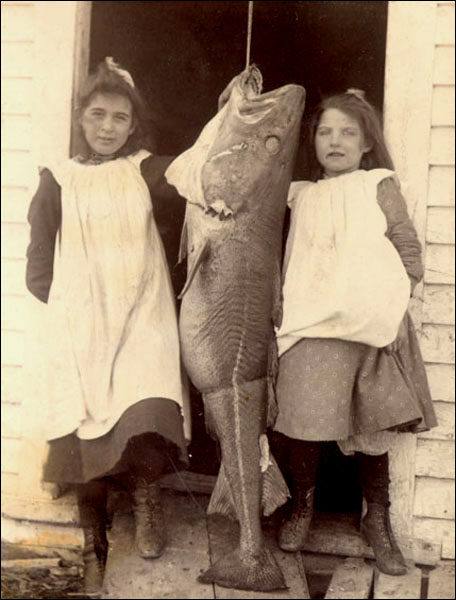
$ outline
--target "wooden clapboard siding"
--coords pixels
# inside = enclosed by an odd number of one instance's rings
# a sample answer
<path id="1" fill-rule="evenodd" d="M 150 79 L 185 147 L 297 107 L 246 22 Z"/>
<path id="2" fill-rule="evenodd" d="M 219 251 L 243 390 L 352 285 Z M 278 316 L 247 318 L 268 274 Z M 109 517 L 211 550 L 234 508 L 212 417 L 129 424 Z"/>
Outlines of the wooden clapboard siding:
<path id="1" fill-rule="evenodd" d="M 2 76 L 2 100 L 2 114 L 12 114 L 31 115 L 33 96 L 33 89 L 32 78 L 7 78 Z"/>
<path id="2" fill-rule="evenodd" d="M 414 514 L 418 517 L 428 517 L 438 519 L 443 519 L 454 520 L 455 516 L 455 483 L 454 479 L 442 479 L 431 477 L 416 477 L 414 508 Z M 433 541 L 438 541 L 436 537 Z"/>
<path id="3" fill-rule="evenodd" d="M 26 293 L 25 278 L 25 258 L 14 259 L 12 258 L 2 258 L 1 263 L 1 288 L 3 293 L 18 294 L 22 295 Z"/>
<path id="4" fill-rule="evenodd" d="M 430 386 L 439 425 L 431 431 L 419 435 L 416 448 L 414 516 L 413 523 L 413 535 L 418 538 L 442 545 L 442 557 L 454 559 L 454 378 L 454 292 L 454 167 L 455 163 L 454 148 L 454 105 L 454 4 L 436 2 L 435 41 L 429 147 L 429 171 L 424 253 L 425 265 L 420 342 L 427 369 Z"/>
<path id="5" fill-rule="evenodd" d="M 2 354 L 2 366 L 15 366 L 19 367 L 23 365 L 24 353 L 24 332 L 11 330 L 2 330 L 1 348 Z"/>
<path id="6" fill-rule="evenodd" d="M 447 165 L 445 166 L 431 166 L 429 174 L 428 206 L 455 206 L 455 188 L 454 184 L 455 174 L 455 167 Z M 454 87 L 452 86 L 448 88 L 453 96 L 454 98 Z"/>
<path id="7" fill-rule="evenodd" d="M 12 438 L 4 436 L 1 440 L 1 471 L 6 473 L 19 474 L 20 470 L 21 454 L 21 438 Z"/>
<path id="8" fill-rule="evenodd" d="M 435 42 L 433 35 L 436 17 L 436 6 L 432 3 L 412 3 L 390 2 L 388 6 L 388 18 L 385 71 L 384 116 L 384 129 L 406 201 L 420 240 L 424 248 L 426 238 L 427 196 L 429 181 L 429 153 L 431 132 L 430 127 L 432 108 L 432 85 L 435 68 L 434 54 Z M 393 527 L 401 537 L 412 536 L 415 478 L 416 436 L 400 436 L 390 452 L 391 474 L 390 496 Z M 422 315 L 423 283 L 415 289 L 410 309 L 415 323 L 421 330 Z M 446 74 L 440 64 L 441 78 Z M 408 35 L 404 36 L 405 23 Z M 421 77 L 415 77 L 418 71 Z"/>
<path id="9" fill-rule="evenodd" d="M 34 51 L 33 41 L 2 41 L 1 46 L 1 69 L 3 78 L 32 78 Z M 2 2 L 2 21 L 7 21 L 7 16 L 3 15 L 7 9 Z"/>
<path id="10" fill-rule="evenodd" d="M 2 2 L 1 40 L 2 44 L 2 208 L 1 212 L 2 230 L 2 427 L 2 490 L 11 493 L 24 493 L 35 497 L 41 495 L 40 474 L 45 448 L 42 429 L 45 411 L 45 398 L 41 398 L 43 384 L 42 373 L 32 369 L 31 362 L 37 362 L 40 347 L 35 330 L 43 317 L 38 301 L 32 298 L 25 288 L 25 255 L 29 237 L 29 229 L 26 219 L 30 201 L 38 182 L 38 167 L 66 157 L 69 153 L 75 53 L 76 17 L 80 8 L 90 9 L 90 2 L 41 2 Z M 88 41 L 84 52 L 89 52 Z"/>
<path id="11" fill-rule="evenodd" d="M 26 150 L 30 148 L 32 143 L 31 136 L 32 124 L 30 115 L 14 114 L 7 114 L 3 116 L 2 141 L 2 148 L 5 150 Z"/>
<path id="12" fill-rule="evenodd" d="M 35 23 L 33 11 L 31 9 L 34 3 L 16 3 L 2 2 L 2 18 L 1 33 L 2 41 L 13 41 L 15 42 L 23 40 L 28 41 L 33 41 L 35 33 Z"/>
<path id="13" fill-rule="evenodd" d="M 434 409 L 435 409 L 438 421 L 438 426 L 426 432 L 419 434 L 419 439 L 446 440 L 454 441 L 455 437 L 455 409 L 453 404 L 445 402 L 434 401 Z"/>
<path id="14" fill-rule="evenodd" d="M 23 187 L 33 170 L 33 158 L 29 150 L 13 151 L 15 150 L 2 150 L 1 152 L 2 174 L 2 187 Z"/>
<path id="15" fill-rule="evenodd" d="M 438 126 L 432 128 L 431 134 L 430 155 L 430 164 L 435 165 L 454 165 L 455 159 L 455 136 L 454 127 Z"/>
<path id="16" fill-rule="evenodd" d="M 26 223 L 1 223 L 1 252 L 2 258 L 20 259 L 25 257 L 26 248 L 29 240 L 29 231 Z M 18 268 L 24 268 L 25 263 L 17 263 Z"/>
<path id="17" fill-rule="evenodd" d="M 455 316 L 454 312 L 455 308 L 455 292 L 454 285 L 429 284 L 424 287 L 423 308 L 423 322 L 448 325 L 454 325 L 455 321 Z"/>
<path id="18" fill-rule="evenodd" d="M 434 70 L 433 77 L 434 85 L 454 85 L 455 81 L 455 61 L 454 46 L 437 46 L 435 49 Z"/>
<path id="19" fill-rule="evenodd" d="M 442 363 L 454 365 L 455 358 L 454 347 L 454 326 L 428 324 L 424 324 L 422 327 L 420 340 L 422 352 L 425 361 L 431 363 Z"/>
<path id="20" fill-rule="evenodd" d="M 18 295 L 2 295 L 1 300 L 1 323 L 2 329 L 8 329 L 8 328 L 19 331 L 23 330 L 26 314 L 25 297 Z"/>
<path id="21" fill-rule="evenodd" d="M 442 546 L 442 558 L 453 558 L 455 554 L 454 521 L 446 519 L 437 519 L 426 517 L 415 517 L 413 527 L 413 535 L 418 539 L 431 542 L 436 539 L 439 539 Z M 434 596 L 429 596 L 430 598 Z"/>
<path id="22" fill-rule="evenodd" d="M 416 473 L 418 476 L 435 477 L 447 479 L 454 478 L 455 474 L 454 470 L 455 450 L 454 441 L 427 439 L 419 439 L 417 444 L 416 463 Z"/>
<path id="23" fill-rule="evenodd" d="M 2 434 L 5 438 L 20 439 L 22 430 L 22 416 L 21 405 L 14 403 L 2 403 L 1 408 L 1 420 Z"/>
<path id="24" fill-rule="evenodd" d="M 455 249 L 454 245 L 444 244 L 427 244 L 426 249 L 426 256 L 425 267 L 424 282 L 428 284 L 455 284 Z"/>
<path id="25" fill-rule="evenodd" d="M 19 474 L 3 473 L 2 471 L 1 478 L 1 493 L 6 494 L 15 495 L 19 493 Z M 2 538 L 9 541 L 7 537 L 3 535 L 3 523 L 2 525 Z"/>
<path id="26" fill-rule="evenodd" d="M 30 196 L 30 185 L 33 160 L 32 119 L 32 107 L 34 92 L 34 84 L 36 23 L 34 2 L 2 2 L 1 9 L 2 73 L 2 134 L 1 139 L 2 161 L 1 225 L 2 235 L 1 253 L 2 259 L 2 298 L 1 317 L 2 339 L 2 363 L 1 367 L 2 383 L 2 457 L 1 461 L 2 481 L 2 491 L 12 494 L 19 491 L 22 427 L 22 403 L 24 395 L 23 376 L 25 320 L 25 253 L 29 235 L 26 217 Z"/>
<path id="27" fill-rule="evenodd" d="M 1 219 L 2 223 L 23 223 L 26 221 L 27 213 L 30 202 L 30 195 L 27 186 L 3 186 L 1 204 Z"/>
<path id="28" fill-rule="evenodd" d="M 7 403 L 20 405 L 22 403 L 23 395 L 23 375 L 22 366 L 16 365 L 3 365 L 1 376 L 1 398 L 2 406 Z"/>
<path id="29" fill-rule="evenodd" d="M 428 379 L 433 400 L 436 401 L 455 403 L 455 371 L 453 365 L 439 364 L 426 364 Z"/>
<path id="30" fill-rule="evenodd" d="M 454 3 L 439 3 L 437 11 L 435 41 L 437 45 L 455 45 L 454 10 Z"/>
<path id="31" fill-rule="evenodd" d="M 454 207 L 448 206 L 438 207 L 440 206 L 433 206 L 428 208 L 428 218 L 426 236 L 426 243 L 443 244 L 454 244 L 455 240 L 454 219 Z"/>
<path id="32" fill-rule="evenodd" d="M 433 93 L 432 115 L 431 124 L 434 126 L 454 126 L 455 122 L 455 100 L 452 86 L 435 86 Z"/>

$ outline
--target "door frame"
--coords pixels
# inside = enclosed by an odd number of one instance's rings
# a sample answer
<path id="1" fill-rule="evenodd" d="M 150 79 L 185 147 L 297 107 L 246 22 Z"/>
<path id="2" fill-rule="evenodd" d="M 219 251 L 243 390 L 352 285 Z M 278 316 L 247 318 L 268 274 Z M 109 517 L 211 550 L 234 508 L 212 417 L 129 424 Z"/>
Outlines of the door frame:
<path id="1" fill-rule="evenodd" d="M 430 135 L 436 7 L 437 3 L 433 1 L 402 2 L 395 0 L 388 3 L 384 99 L 384 129 L 407 203 L 421 242 L 425 249 L 425 237 L 429 164 Z M 390 466 L 391 488 L 391 513 L 394 526 L 399 536 L 411 540 L 413 532 L 413 512 L 415 484 L 416 435 L 405 434 L 398 437 L 391 454 Z M 54 3 L 51 6 L 67 5 L 68 13 L 72 12 L 74 20 L 74 31 L 72 56 L 73 72 L 70 106 L 74 107 L 76 94 L 84 77 L 88 74 L 90 47 L 91 0 L 74 2 Z M 409 307 L 419 334 L 421 328 L 423 284 L 417 286 Z M 66 129 L 69 136 L 71 113 L 65 117 Z M 64 132 L 62 119 L 59 131 Z M 55 27 L 52 33 L 55 40 Z M 70 148 L 69 140 L 64 139 Z M 39 2 L 44 5 L 51 2 Z"/>

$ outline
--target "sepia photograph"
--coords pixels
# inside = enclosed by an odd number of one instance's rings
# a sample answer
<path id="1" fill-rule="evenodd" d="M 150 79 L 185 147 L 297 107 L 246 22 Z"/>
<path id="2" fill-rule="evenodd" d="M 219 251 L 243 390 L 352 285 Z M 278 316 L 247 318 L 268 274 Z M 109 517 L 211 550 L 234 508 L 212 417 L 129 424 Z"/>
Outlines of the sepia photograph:
<path id="1" fill-rule="evenodd" d="M 224 1 L 2 1 L 1 254 L 2 334 L 1 387 L 1 598 L 270 599 L 451 599 L 455 597 L 455 94 L 455 1 L 254 0 Z"/>

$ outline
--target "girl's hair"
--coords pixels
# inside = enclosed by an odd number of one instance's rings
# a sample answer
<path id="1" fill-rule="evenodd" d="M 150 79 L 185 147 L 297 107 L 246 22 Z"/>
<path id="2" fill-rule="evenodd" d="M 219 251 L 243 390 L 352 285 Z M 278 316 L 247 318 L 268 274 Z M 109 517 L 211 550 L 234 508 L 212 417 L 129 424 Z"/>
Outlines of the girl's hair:
<path id="1" fill-rule="evenodd" d="M 346 92 L 330 96 L 322 100 L 315 110 L 310 121 L 309 152 L 308 161 L 311 180 L 316 181 L 323 177 L 323 169 L 317 160 L 314 142 L 317 128 L 324 111 L 328 109 L 336 109 L 346 114 L 357 121 L 364 135 L 365 142 L 371 149 L 363 154 L 360 165 L 361 169 L 370 170 L 376 168 L 383 168 L 394 170 L 394 165 L 385 141 L 380 118 L 376 110 L 365 98 L 362 90 L 351 89 Z"/>
<path id="2" fill-rule="evenodd" d="M 82 87 L 75 111 L 75 126 L 78 150 L 84 154 L 90 154 L 91 150 L 86 141 L 80 122 L 83 112 L 97 94 L 117 94 L 127 98 L 131 101 L 134 130 L 122 148 L 116 154 L 120 156 L 126 156 L 150 145 L 148 130 L 149 119 L 145 103 L 134 85 L 131 77 L 128 72 L 121 69 L 110 59 L 101 62 L 94 73 L 89 75 Z"/>

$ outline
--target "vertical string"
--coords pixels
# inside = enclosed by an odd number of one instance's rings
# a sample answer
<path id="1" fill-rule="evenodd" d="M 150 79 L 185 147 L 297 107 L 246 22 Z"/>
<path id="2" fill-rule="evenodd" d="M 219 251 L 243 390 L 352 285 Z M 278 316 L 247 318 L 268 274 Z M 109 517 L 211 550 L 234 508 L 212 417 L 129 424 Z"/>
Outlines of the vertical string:
<path id="1" fill-rule="evenodd" d="M 253 1 L 249 1 L 248 4 L 248 25 L 247 38 L 246 61 L 246 70 L 249 66 L 250 62 L 250 55 L 251 41 L 252 29 L 253 7 Z"/>

